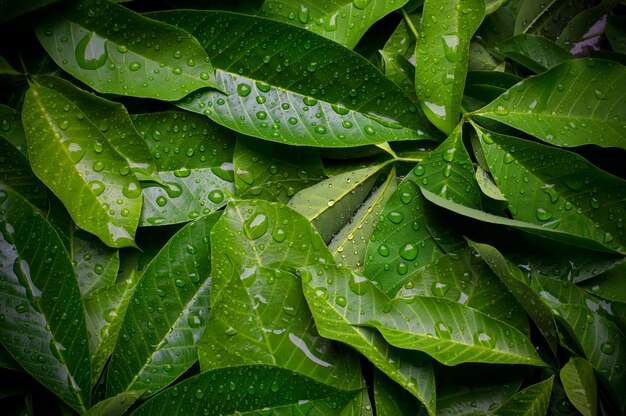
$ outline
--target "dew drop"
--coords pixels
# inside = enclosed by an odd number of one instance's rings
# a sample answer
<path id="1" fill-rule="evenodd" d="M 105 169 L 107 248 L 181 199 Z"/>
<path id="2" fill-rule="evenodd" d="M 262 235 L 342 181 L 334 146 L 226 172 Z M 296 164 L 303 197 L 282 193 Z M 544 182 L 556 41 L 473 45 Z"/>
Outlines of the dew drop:
<path id="1" fill-rule="evenodd" d="M 553 217 L 553 213 L 542 208 L 538 208 L 536 211 L 536 218 L 540 221 L 546 221 Z"/>
<path id="2" fill-rule="evenodd" d="M 103 39 L 93 32 L 90 32 L 81 39 L 76 46 L 75 53 L 76 62 L 81 69 L 94 70 L 104 66 L 108 58 L 105 45 L 107 39 Z"/>
<path id="3" fill-rule="evenodd" d="M 70 142 L 65 144 L 67 151 L 68 157 L 72 163 L 77 164 L 83 158 L 85 154 L 85 150 L 81 146 L 80 144 L 74 142 Z"/>
<path id="4" fill-rule="evenodd" d="M 387 245 L 383 244 L 381 244 L 378 248 L 377 253 L 378 251 L 378 254 L 384 257 L 388 257 L 390 253 L 389 247 Z"/>
<path id="5" fill-rule="evenodd" d="M 133 199 L 136 198 L 140 196 L 142 192 L 142 189 L 138 182 L 134 181 L 128 181 L 124 186 L 122 192 L 125 197 Z"/>
<path id="6" fill-rule="evenodd" d="M 224 199 L 224 193 L 220 190 L 214 190 L 209 193 L 208 197 L 210 201 L 217 204 L 222 202 Z"/>
<path id="7" fill-rule="evenodd" d="M 141 63 L 137 62 L 133 62 L 129 64 L 129 69 L 134 72 L 138 71 L 142 66 Z"/>
<path id="8" fill-rule="evenodd" d="M 396 224 L 400 224 L 403 220 L 405 215 L 400 212 L 394 211 L 392 211 L 388 213 L 386 217 L 393 223 Z"/>
<path id="9" fill-rule="evenodd" d="M 244 97 L 248 96 L 251 92 L 252 89 L 251 89 L 250 85 L 243 83 L 242 83 L 237 86 L 237 94 L 242 97 Z"/>
<path id="10" fill-rule="evenodd" d="M 96 180 L 89 182 L 88 186 L 90 190 L 94 195 L 94 196 L 98 196 L 102 194 L 103 193 L 105 189 L 105 185 L 100 181 Z"/>
<path id="11" fill-rule="evenodd" d="M 416 245 L 410 243 L 406 243 L 400 250 L 400 256 L 404 259 L 410 261 L 414 260 L 417 257 L 418 253 L 418 249 Z"/>
<path id="12" fill-rule="evenodd" d="M 445 296 L 445 294 L 449 291 L 450 287 L 448 284 L 440 282 L 436 282 L 431 285 L 431 292 L 432 292 L 434 296 L 441 297 Z"/>
<path id="13" fill-rule="evenodd" d="M 445 339 L 450 340 L 451 338 L 451 331 L 450 327 L 447 323 L 440 321 L 435 323 L 435 331 L 437 335 L 440 339 Z"/>
<path id="14" fill-rule="evenodd" d="M 605 342 L 601 344 L 600 348 L 602 352 L 603 353 L 607 355 L 611 355 L 614 353 L 615 349 L 615 347 L 613 343 L 609 342 Z"/>
<path id="15" fill-rule="evenodd" d="M 345 297 L 340 295 L 335 297 L 335 302 L 338 306 L 343 307 L 344 307 L 347 305 L 347 301 Z"/>
<path id="16" fill-rule="evenodd" d="M 243 229 L 244 233 L 249 240 L 255 240 L 263 236 L 266 232 L 268 228 L 268 221 L 265 215 L 260 213 L 256 213 L 244 222 Z"/>
<path id="17" fill-rule="evenodd" d="M 204 318 L 197 313 L 190 313 L 187 319 L 188 325 L 192 328 L 197 328 L 201 327 L 204 323 L 205 322 Z"/>

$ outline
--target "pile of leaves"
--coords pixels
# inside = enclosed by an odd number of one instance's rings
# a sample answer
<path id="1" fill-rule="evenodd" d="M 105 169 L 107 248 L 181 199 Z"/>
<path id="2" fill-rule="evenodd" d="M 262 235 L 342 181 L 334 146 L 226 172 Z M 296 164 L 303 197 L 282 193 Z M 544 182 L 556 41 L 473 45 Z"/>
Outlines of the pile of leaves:
<path id="1" fill-rule="evenodd" d="M 0 286 L 0 397 L 3 414 L 210 415 L 226 414 L 391 415 L 545 415 L 617 415 L 626 413 L 626 199 L 625 10 L 620 1 L 454 0 L 309 0 L 217 1 L 1 0 L 0 5 Z"/>

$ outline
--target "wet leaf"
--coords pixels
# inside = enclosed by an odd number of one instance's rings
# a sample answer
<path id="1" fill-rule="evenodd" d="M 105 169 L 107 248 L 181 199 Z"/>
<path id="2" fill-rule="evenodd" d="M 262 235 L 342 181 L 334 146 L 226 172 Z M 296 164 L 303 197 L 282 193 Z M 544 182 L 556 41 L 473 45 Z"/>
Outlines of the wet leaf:
<path id="1" fill-rule="evenodd" d="M 75 410 L 83 413 L 90 405 L 91 376 L 88 358 L 87 331 L 85 324 L 85 311 L 82 304 L 77 280 L 68 254 L 55 231 L 36 209 L 17 193 L 0 184 L 0 248 L 1 264 L 0 273 L 3 283 L 3 289 L 0 293 L 0 314 L 2 321 L 0 328 L 0 341 L 20 365 L 41 383 Z M 62 304 L 56 301 L 60 298 L 64 300 Z"/>
<path id="2" fill-rule="evenodd" d="M 556 44 L 545 37 L 521 33 L 500 43 L 496 48 L 497 52 L 524 66 L 534 72 L 539 73 L 543 72 L 562 62 L 574 58 L 569 52 Z"/>
<path id="3" fill-rule="evenodd" d="M 542 416 L 547 414 L 548 409 L 550 402 L 550 395 L 554 379 L 553 377 L 528 387 L 517 393 L 512 397 L 501 407 L 496 410 L 495 414 L 499 416 L 517 415 L 532 416 Z"/>
<path id="4" fill-rule="evenodd" d="M 415 46 L 416 38 L 405 16 L 405 18 L 398 23 L 398 25 L 394 31 L 389 37 L 383 48 L 383 52 L 386 54 L 399 54 L 403 56 L 413 64 L 415 64 Z M 420 27 L 421 13 L 416 11 L 408 15 L 411 24 L 415 29 Z"/>
<path id="5" fill-rule="evenodd" d="M 15 191 L 25 198 L 32 204 L 40 208 L 45 208 L 47 200 L 47 192 L 46 188 L 36 176 L 31 169 L 28 159 L 10 143 L 2 138 L 0 138 L 0 183 L 9 188 Z"/>
<path id="6" fill-rule="evenodd" d="M 477 166 L 476 171 L 476 180 L 482 192 L 487 196 L 493 199 L 500 201 L 506 201 L 506 198 L 498 188 L 489 172 L 488 172 L 479 166 Z"/>
<path id="7" fill-rule="evenodd" d="M 602 60 L 583 59 L 566 61 L 543 74 L 521 81 L 483 108 L 472 113 L 501 122 L 526 132 L 550 144 L 566 147 L 594 144 L 603 147 L 626 147 L 624 140 L 626 108 L 620 86 L 626 78 L 626 69 L 618 63 Z"/>
<path id="8" fill-rule="evenodd" d="M 484 18 L 485 4 L 482 0 L 459 1 L 455 0 L 426 0 L 424 5 L 421 30 L 416 45 L 416 67 L 420 68 L 415 74 L 415 83 L 417 96 L 426 115 L 433 124 L 447 135 L 451 134 L 460 119 L 461 102 L 468 65 L 468 57 L 470 40 Z"/>
<path id="9" fill-rule="evenodd" d="M 395 383 L 381 371 L 377 370 L 374 374 L 374 395 L 376 411 L 380 414 L 391 416 L 406 416 L 416 414 L 416 409 L 423 409 L 418 401 L 405 390 Z"/>
<path id="10" fill-rule="evenodd" d="M 623 276 L 626 269 L 626 262 L 623 257 L 622 257 L 617 265 L 604 273 L 593 279 L 586 281 L 582 287 L 587 291 L 599 297 L 615 302 L 626 303 L 626 292 L 625 287 L 626 281 L 620 276 Z"/>
<path id="11" fill-rule="evenodd" d="M 591 35 L 596 35 L 595 25 L 612 9 L 621 2 L 617 0 L 603 0 L 593 2 L 594 7 L 587 8 L 575 16 L 566 26 L 560 34 L 557 40 L 558 44 L 566 48 L 573 49 L 578 41 L 586 42 Z"/>
<path id="12" fill-rule="evenodd" d="M 11 144 L 28 160 L 27 144 L 23 126 L 22 127 L 21 114 L 12 108 L 2 104 L 0 104 L 0 137 L 2 138 Z"/>
<path id="13" fill-rule="evenodd" d="M 415 92 L 415 86 L 414 82 L 415 76 L 415 67 L 403 56 L 399 54 L 388 53 L 384 51 L 380 51 L 384 66 L 384 72 L 387 78 L 391 79 L 394 83 L 404 91 L 413 103 L 417 104 L 418 102 Z"/>
<path id="14" fill-rule="evenodd" d="M 572 2 L 565 0 L 555 0 L 548 3 L 537 0 L 527 0 L 519 2 L 517 10 L 517 14 L 514 26 L 514 34 L 526 33 L 544 36 L 552 40 L 556 40 L 562 32 L 565 27 L 571 22 L 573 18 L 586 9 L 594 5 L 598 1 L 590 0 Z"/>
<path id="15" fill-rule="evenodd" d="M 121 415 L 125 413 L 141 395 L 141 392 L 123 392 L 118 395 L 101 401 L 86 411 L 85 416 L 106 416 Z"/>
<path id="16" fill-rule="evenodd" d="M 74 263 L 74 269 L 77 275 L 80 290 L 83 297 L 102 288 L 113 286 L 117 278 L 120 264 L 119 255 L 119 250 L 108 247 L 95 237 L 88 234 L 70 230 L 71 250 L 72 259 Z"/>
<path id="17" fill-rule="evenodd" d="M 587 416 L 595 416 L 597 409 L 597 391 L 595 378 L 592 365 L 586 360 L 579 357 L 571 357 L 570 359 L 561 370 L 559 374 L 567 395 L 571 402 L 582 415 Z"/>

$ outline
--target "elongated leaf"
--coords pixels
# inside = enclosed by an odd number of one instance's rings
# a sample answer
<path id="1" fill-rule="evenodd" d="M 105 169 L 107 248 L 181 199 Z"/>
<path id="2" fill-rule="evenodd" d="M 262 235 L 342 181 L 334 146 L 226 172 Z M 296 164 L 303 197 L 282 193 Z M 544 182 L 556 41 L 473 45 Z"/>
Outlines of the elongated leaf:
<path id="1" fill-rule="evenodd" d="M 390 416 L 405 416 L 418 414 L 415 409 L 422 409 L 420 403 L 405 390 L 395 383 L 381 371 L 377 370 L 374 374 L 374 397 L 377 414 L 382 414 Z"/>
<path id="2" fill-rule="evenodd" d="M 34 175 L 27 158 L 10 143 L 0 137 L 0 183 L 15 191 L 24 197 L 31 203 L 40 208 L 45 207 L 47 199 L 47 190 L 38 178 Z"/>
<path id="3" fill-rule="evenodd" d="M 82 412 L 89 408 L 91 383 L 88 346 L 86 340 L 85 312 L 81 300 L 77 280 L 68 254 L 55 231 L 36 209 L 18 194 L 0 184 L 0 265 L 0 274 L 3 284 L 0 293 L 0 314 L 2 321 L 0 328 L 0 341 L 22 367 L 46 387 L 77 411 Z"/>
<path id="4" fill-rule="evenodd" d="M 10 143 L 28 160 L 27 145 L 26 139 L 22 123 L 20 113 L 10 107 L 0 104 L 0 137 Z"/>
<path id="5" fill-rule="evenodd" d="M 557 347 L 558 343 L 556 325 L 554 318 L 551 311 L 541 300 L 539 296 L 530 288 L 521 271 L 509 262 L 494 247 L 484 244 L 468 241 L 469 245 L 475 249 L 489 266 L 494 271 L 530 317 L 546 340 L 551 350 L 555 357 L 557 356 Z"/>
<path id="6" fill-rule="evenodd" d="M 600 60 L 583 59 L 566 61 L 543 74 L 521 81 L 495 100 L 473 114 L 489 118 L 506 124 L 521 130 L 551 144 L 567 147 L 594 144 L 603 147 L 617 147 L 626 148 L 625 140 L 626 126 L 623 121 L 626 117 L 626 109 L 623 91 L 620 87 L 626 80 L 626 68 L 618 63 Z"/>
<path id="7" fill-rule="evenodd" d="M 350 220 L 333 238 L 329 244 L 329 249 L 338 265 L 343 266 L 358 271 L 362 269 L 365 263 L 365 254 L 368 243 L 373 233 L 377 220 L 380 215 L 387 200 L 391 197 L 397 186 L 397 182 L 395 169 L 392 169 L 384 183 L 379 186 L 363 204 Z"/>
<path id="8" fill-rule="evenodd" d="M 548 409 L 550 402 L 550 395 L 554 379 L 553 377 L 528 387 L 517 393 L 494 413 L 499 416 L 520 415 L 529 416 L 542 416 L 547 414 Z"/>
<path id="9" fill-rule="evenodd" d="M 207 215 L 223 206 L 234 191 L 232 159 L 234 148 L 233 133 L 198 115 L 175 111 L 133 115 L 134 124 L 147 143 L 150 152 L 156 161 L 158 176 L 162 183 L 143 183 L 143 205 L 140 221 L 140 226 L 149 226 L 171 224 L 186 222 L 203 215 Z"/>
<path id="10" fill-rule="evenodd" d="M 626 236 L 619 224 L 626 200 L 626 181 L 600 170 L 575 153 L 492 132 L 476 127 L 484 153 L 495 181 L 499 188 L 508 200 L 510 212 L 516 220 L 532 223 L 593 240 L 612 250 L 626 253 Z M 590 193 L 585 183 L 589 181 L 593 182 L 594 191 Z"/>
<path id="11" fill-rule="evenodd" d="M 352 49 L 371 25 L 389 13 L 402 7 L 409 0 L 396 0 L 392 1 L 380 0 L 333 0 L 303 0 L 266 0 L 260 10 L 258 15 L 294 25 L 306 29 Z"/>
<path id="12" fill-rule="evenodd" d="M 614 51 L 624 53 L 626 53 L 626 33 L 625 29 L 626 17 L 622 16 L 613 15 L 608 17 L 605 29 L 605 34 Z"/>
<path id="13" fill-rule="evenodd" d="M 289 201 L 288 205 L 308 219 L 316 228 L 325 242 L 329 242 L 335 233 L 344 226 L 367 197 L 371 190 L 378 175 L 385 163 L 339 174 L 322 181 L 299 192 Z"/>
<path id="14" fill-rule="evenodd" d="M 571 49 L 578 41 L 582 40 L 594 32 L 594 25 L 612 9 L 621 2 L 618 0 L 603 0 L 599 2 L 595 1 L 595 7 L 588 8 L 577 15 L 569 22 L 557 39 L 557 43 L 562 46 Z"/>
<path id="15" fill-rule="evenodd" d="M 552 0 L 548 2 L 537 0 L 523 0 L 519 2 L 514 28 L 514 34 L 527 33 L 539 35 L 546 37 L 552 40 L 556 40 L 562 32 L 565 27 L 571 22 L 574 17 L 582 11 L 594 5 L 599 0 L 587 0 L 572 2 L 565 0 Z"/>
<path id="16" fill-rule="evenodd" d="M 369 280 L 347 269 L 334 266 L 318 267 L 300 268 L 305 294 L 314 315 L 328 316 L 327 305 L 340 310 L 345 320 L 354 326 L 363 326 L 376 328 L 390 344 L 399 348 L 423 351 L 445 365 L 454 365 L 466 362 L 513 363 L 545 366 L 527 337 L 511 326 L 456 302 L 441 298 L 419 296 L 405 297 L 390 300 Z M 342 296 L 345 300 L 344 306 L 337 305 L 335 300 Z"/>
<path id="17" fill-rule="evenodd" d="M 521 33 L 498 44 L 495 50 L 499 53 L 517 62 L 536 73 L 541 73 L 566 60 L 574 58 L 567 50 L 562 48 L 550 40 L 545 37 Z"/>
<path id="18" fill-rule="evenodd" d="M 433 132 L 426 119 L 399 88 L 359 55 L 331 41 L 290 25 L 256 17 L 220 12 L 195 12 L 176 11 L 150 15 L 162 20 L 177 25 L 193 34 L 201 35 L 203 45 L 217 69 L 218 88 L 227 94 L 205 89 L 177 103 L 183 108 L 206 115 L 215 121 L 246 135 L 296 145 L 327 147 L 342 147 L 433 137 Z M 240 46 L 233 50 L 233 41 Z M 235 39 L 231 36 L 234 32 L 238 34 Z"/>
<path id="19" fill-rule="evenodd" d="M 39 22 L 36 27 L 36 33 L 43 47 L 61 68 L 100 92 L 168 100 L 176 100 L 199 88 L 217 86 L 213 68 L 208 57 L 194 37 L 184 31 L 163 23 L 152 20 L 106 0 L 83 0 L 71 3 Z"/>
<path id="20" fill-rule="evenodd" d="M 57 92 L 41 85 L 33 84 L 27 92 L 22 116 L 26 129 L 30 160 L 35 174 L 52 190 L 63 203 L 78 226 L 97 235 L 108 245 L 114 247 L 132 246 L 141 208 L 141 189 L 137 179 L 126 171 L 127 163 L 111 146 L 101 132 L 74 103 Z"/>
<path id="21" fill-rule="evenodd" d="M 597 407 L 597 391 L 595 378 L 592 365 L 586 360 L 579 357 L 572 357 L 560 371 L 560 377 L 568 397 L 577 410 L 584 416 L 592 416 L 596 415 Z"/>
<path id="22" fill-rule="evenodd" d="M 426 158 L 416 166 L 408 177 L 422 187 L 444 198 L 452 200 L 460 204 L 477 209 L 481 208 L 480 194 L 478 185 L 474 177 L 475 175 L 471 160 L 463 142 L 463 123 L 460 123 L 445 141 Z"/>
<path id="23" fill-rule="evenodd" d="M 481 23 L 485 14 L 485 3 L 481 0 L 425 0 L 421 31 L 416 43 L 416 66 L 421 69 L 415 73 L 415 82 L 417 96 L 426 115 L 431 122 L 447 135 L 451 134 L 459 120 L 461 103 L 467 70 L 470 39 Z"/>
<path id="24" fill-rule="evenodd" d="M 274 414 L 332 414 L 345 407 L 357 396 L 361 394 L 361 390 L 342 390 L 320 383 L 300 374 L 276 367 L 260 365 L 256 366 L 246 365 L 241 367 L 218 369 L 191 377 L 161 393 L 138 408 L 132 415 L 136 416 L 147 415 L 170 415 L 180 413 L 191 415 L 200 414 L 206 409 L 215 414 L 226 415 L 244 414 L 251 415 L 270 411 Z"/>
<path id="25" fill-rule="evenodd" d="M 391 79 L 395 84 L 401 88 L 414 103 L 419 103 L 415 92 L 415 86 L 414 82 L 415 78 L 415 67 L 403 56 L 399 54 L 393 54 L 382 51 L 380 52 L 384 65 L 384 72 L 387 78 Z"/>
<path id="26" fill-rule="evenodd" d="M 366 259 L 364 274 L 369 278 L 378 282 L 388 295 L 393 296 L 414 272 L 444 254 L 443 250 L 439 247 L 426 226 L 426 203 L 420 193 L 419 188 L 412 180 L 405 178 L 387 201 L 373 233 L 367 246 Z"/>
<path id="27" fill-rule="evenodd" d="M 494 71 L 498 66 L 500 60 L 496 61 L 496 58 L 481 44 L 477 42 L 472 41 L 469 46 L 468 67 L 468 71 Z M 466 84 L 467 86 L 467 79 Z"/>
<path id="28" fill-rule="evenodd" d="M 129 409 L 137 399 L 141 396 L 141 392 L 123 392 L 116 396 L 100 401 L 85 412 L 85 416 L 106 416 L 121 415 Z"/>
<path id="29" fill-rule="evenodd" d="M 237 196 L 242 198 L 286 202 L 299 191 L 318 182 L 324 178 L 323 168 L 319 153 L 316 149 L 296 147 L 292 147 L 276 143 L 266 142 L 240 135 L 237 140 L 234 157 L 235 181 Z"/>
<path id="30" fill-rule="evenodd" d="M 19 76 L 24 75 L 14 69 L 10 64 L 4 57 L 0 55 L 0 75 L 8 75 Z"/>
<path id="31" fill-rule="evenodd" d="M 77 275 L 80 290 L 83 297 L 102 288 L 110 287 L 114 285 L 117 278 L 120 264 L 119 257 L 119 250 L 109 248 L 100 241 L 87 233 L 73 232 L 71 236 L 72 245 L 71 252 L 73 259 L 75 271 Z"/>
<path id="32" fill-rule="evenodd" d="M 399 54 L 403 56 L 413 64 L 415 64 L 415 46 L 416 38 L 406 18 L 406 16 L 398 25 L 394 31 L 387 40 L 382 50 L 386 54 Z M 413 28 L 419 28 L 422 15 L 421 12 L 415 11 L 408 15 L 408 17 Z"/>
<path id="33" fill-rule="evenodd" d="M 497 187 L 492 177 L 489 173 L 479 166 L 477 166 L 476 173 L 476 180 L 482 192 L 487 196 L 493 199 L 500 201 L 506 201 L 506 197 L 502 193 Z"/>
<path id="34" fill-rule="evenodd" d="M 602 298 L 621 303 L 626 303 L 626 281 L 622 277 L 626 271 L 626 262 L 622 257 L 622 261 L 612 269 L 591 280 L 587 281 L 582 287 L 590 293 Z"/>
<path id="35" fill-rule="evenodd" d="M 109 365 L 107 381 L 107 396 L 111 397 L 125 391 L 143 391 L 145 397 L 155 393 L 173 381 L 190 367 L 197 359 L 197 343 L 204 328 L 208 313 L 211 260 L 208 235 L 219 215 L 214 214 L 207 217 L 202 217 L 181 229 L 161 250 L 147 266 L 138 283 L 123 319 L 118 342 Z"/>

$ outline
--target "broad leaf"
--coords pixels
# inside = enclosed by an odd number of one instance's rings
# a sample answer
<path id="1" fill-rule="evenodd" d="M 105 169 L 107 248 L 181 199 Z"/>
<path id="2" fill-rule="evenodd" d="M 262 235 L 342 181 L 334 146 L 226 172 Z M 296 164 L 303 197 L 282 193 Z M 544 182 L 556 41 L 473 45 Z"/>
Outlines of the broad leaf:
<path id="1" fill-rule="evenodd" d="M 495 100 L 473 114 L 489 118 L 519 129 L 551 144 L 567 147 L 594 144 L 603 147 L 617 147 L 626 148 L 625 140 L 626 126 L 623 121 L 626 117 L 626 108 L 621 87 L 626 81 L 626 68 L 618 63 L 600 60 L 583 59 L 566 61 L 542 74 L 519 82 Z"/>
<path id="2" fill-rule="evenodd" d="M 416 65 L 419 69 L 415 74 L 415 83 L 417 96 L 426 115 L 431 122 L 447 135 L 451 134 L 460 119 L 461 102 L 467 70 L 470 39 L 483 20 L 485 11 L 485 4 L 483 0 L 426 0 L 424 6 L 421 31 L 416 44 Z"/>
<path id="3" fill-rule="evenodd" d="M 494 413 L 499 416 L 543 416 L 547 414 L 548 409 L 550 402 L 550 395 L 554 379 L 552 376 L 551 378 L 528 387 L 517 393 Z"/>
<path id="4" fill-rule="evenodd" d="M 27 144 L 21 117 L 19 112 L 10 107 L 0 104 L 0 137 L 10 143 L 28 160 Z"/>
<path id="5" fill-rule="evenodd" d="M 303 28 L 350 48 L 353 48 L 371 25 L 389 13 L 402 7 L 408 0 L 391 1 L 383 0 L 303 0 L 266 0 L 259 12 L 260 16 L 267 17 Z"/>
<path id="6" fill-rule="evenodd" d="M 367 197 L 371 190 L 379 173 L 386 163 L 382 163 L 352 171 L 338 174 L 309 187 L 299 192 L 289 201 L 288 205 L 308 219 L 316 228 L 325 242 L 329 242 L 335 233 L 341 229 L 349 220 Z"/>
<path id="7" fill-rule="evenodd" d="M 285 203 L 299 191 L 316 183 L 324 178 L 323 168 L 318 150 L 312 148 L 292 147 L 276 143 L 267 142 L 241 135 L 237 139 L 234 156 L 235 180 L 236 193 L 238 197 L 248 199 L 260 199 Z"/>
<path id="8" fill-rule="evenodd" d="M 494 49 L 499 53 L 526 67 L 536 73 L 541 73 L 566 60 L 573 59 L 573 56 L 567 51 L 545 37 L 521 33 L 501 43 Z"/>
<path id="9" fill-rule="evenodd" d="M 417 32 L 417 28 L 419 28 L 422 15 L 420 12 L 414 12 L 409 15 L 402 20 L 400 22 L 394 31 L 389 37 L 381 51 L 385 54 L 398 54 L 403 56 L 413 64 L 415 64 L 415 45 L 416 39 L 414 31 Z"/>
<path id="10" fill-rule="evenodd" d="M 246 135 L 296 145 L 327 147 L 343 147 L 432 137 L 431 128 L 425 118 L 402 91 L 361 56 L 329 40 L 290 25 L 256 17 L 222 12 L 195 12 L 176 11 L 154 14 L 156 18 L 177 25 L 193 34 L 201 35 L 203 44 L 217 70 L 218 87 L 227 94 L 207 89 L 191 95 L 177 104 L 183 108 L 206 115 L 215 121 Z M 240 44 L 235 55 L 232 46 L 233 42 Z M 236 32 L 236 39 L 229 36 Z"/>
<path id="11" fill-rule="evenodd" d="M 0 138 L 0 183 L 15 191 L 25 198 L 32 204 L 40 208 L 45 208 L 47 200 L 47 190 L 41 182 L 34 174 L 27 158 L 10 143 L 2 138 Z"/>
<path id="12" fill-rule="evenodd" d="M 519 3 L 514 28 L 514 34 L 526 33 L 544 36 L 552 40 L 556 40 L 562 32 L 565 27 L 570 23 L 575 16 L 597 2 L 593 0 L 578 1 L 574 2 L 566 0 L 553 0 L 548 2 L 537 0 L 521 0 Z"/>
<path id="13" fill-rule="evenodd" d="M 358 210 L 345 226 L 333 237 L 328 246 L 337 264 L 358 271 L 364 267 L 366 248 L 374 231 L 377 222 L 387 200 L 391 197 L 397 186 L 397 180 L 394 168 L 384 182 L 374 190 L 369 198 L 363 202 L 362 206 Z"/>
<path id="14" fill-rule="evenodd" d="M 492 54 L 480 43 L 473 41 L 469 44 L 468 69 L 470 71 L 496 71 L 501 60 L 496 61 L 496 57 Z M 466 79 L 466 86 L 468 83 Z"/>
<path id="15" fill-rule="evenodd" d="M 577 410 L 584 416 L 595 416 L 597 409 L 597 391 L 595 378 L 592 365 L 585 359 L 578 357 L 572 357 L 560 371 L 560 377 L 568 397 Z"/>
<path id="16" fill-rule="evenodd" d="M 155 159 L 160 183 L 152 182 L 143 183 L 143 205 L 139 226 L 149 226 L 171 224 L 186 222 L 203 215 L 207 215 L 224 206 L 234 189 L 232 160 L 234 148 L 233 133 L 199 115 L 176 111 L 168 111 L 137 115 L 133 115 L 133 123 L 146 142 L 150 152 Z"/>
<path id="17" fill-rule="evenodd" d="M 132 246 L 141 208 L 141 188 L 133 173 L 129 173 L 127 162 L 112 147 L 102 132 L 76 104 L 56 91 L 37 84 L 32 84 L 26 95 L 22 117 L 25 126 L 31 164 L 35 173 L 63 203 L 78 226 L 96 235 L 109 246 L 116 247 Z"/>
<path id="18" fill-rule="evenodd" d="M 417 104 L 418 100 L 415 91 L 415 86 L 414 82 L 415 78 L 415 66 L 408 61 L 405 57 L 399 54 L 394 54 L 381 51 L 380 53 L 383 60 L 385 76 L 390 79 L 399 87 L 403 90 L 412 101 Z"/>
<path id="19" fill-rule="evenodd" d="M 69 256 L 57 234 L 39 212 L 17 193 L 0 184 L 0 274 L 4 286 L 0 294 L 0 314 L 2 321 L 0 328 L 0 341 L 20 365 L 41 383 L 77 411 L 83 412 L 89 407 L 91 383 L 85 314 L 76 277 Z"/>
<path id="20" fill-rule="evenodd" d="M 509 203 L 509 210 L 516 220 L 532 223 L 596 241 L 609 249 L 626 254 L 626 236 L 619 224 L 626 199 L 626 181 L 600 170 L 575 153 L 489 131 L 476 126 L 484 153 L 495 181 Z M 593 180 L 594 187 L 591 193 L 585 184 Z"/>
<path id="21" fill-rule="evenodd" d="M 208 235 L 219 215 L 215 214 L 197 220 L 183 227 L 161 250 L 145 269 L 135 289 L 123 320 L 118 341 L 108 369 L 107 386 L 107 396 L 111 397 L 125 391 L 144 391 L 146 396 L 153 394 L 169 384 L 188 369 L 197 359 L 197 343 L 204 328 L 208 313 L 211 261 Z"/>
<path id="22" fill-rule="evenodd" d="M 56 13 L 50 14 L 36 25 L 36 33 L 42 45 L 60 67 L 99 92 L 172 100 L 176 100 L 199 88 L 217 86 L 213 68 L 207 55 L 194 37 L 188 33 L 164 23 L 155 21 L 106 0 L 82 0 L 77 2 L 67 3 L 66 7 Z"/>
<path id="23" fill-rule="evenodd" d="M 71 253 L 75 271 L 77 275 L 79 287 L 83 297 L 100 289 L 110 287 L 115 284 L 118 274 L 120 264 L 119 255 L 119 250 L 110 248 L 105 245 L 99 240 L 89 234 L 71 230 Z"/>
<path id="24" fill-rule="evenodd" d="M 595 7 L 589 7 L 582 11 L 573 18 L 562 31 L 557 39 L 557 43 L 562 46 L 571 49 L 580 41 L 585 42 L 590 36 L 595 34 L 594 25 L 616 6 L 620 4 L 620 0 L 603 0 L 592 2 Z"/>
<path id="25" fill-rule="evenodd" d="M 276 367 L 260 365 L 256 366 L 246 365 L 241 367 L 218 369 L 191 377 L 166 390 L 145 403 L 132 413 L 133 416 L 150 415 L 148 416 L 169 415 L 180 413 L 191 415 L 202 414 L 204 409 L 210 409 L 210 413 L 225 415 L 259 415 L 269 411 L 273 414 L 309 414 L 313 415 L 340 414 L 340 409 L 347 408 L 355 397 L 361 394 L 361 390 L 342 390 L 320 383 L 300 374 Z"/>
<path id="26" fill-rule="evenodd" d="M 84 416 L 104 416 L 123 415 L 133 404 L 141 396 L 141 392 L 123 392 L 116 396 L 100 401 L 95 405 L 87 410 Z"/>
<path id="27" fill-rule="evenodd" d="M 626 262 L 622 256 L 621 262 L 612 269 L 591 280 L 588 281 L 581 287 L 596 296 L 615 302 L 626 303 L 626 279 L 622 278 L 626 270 Z"/>
<path id="28" fill-rule="evenodd" d="M 545 365 L 526 336 L 513 327 L 466 306 L 443 298 L 419 296 L 402 297 L 391 300 L 368 279 L 347 269 L 334 266 L 320 267 L 321 266 L 300 268 L 305 294 L 314 315 L 329 316 L 328 307 L 339 311 L 345 321 L 356 327 L 364 326 L 377 329 L 390 344 L 399 348 L 423 351 L 445 365 L 454 365 L 467 362 L 525 364 L 541 366 Z M 335 301 L 341 298 L 346 299 L 339 304 Z"/>
<path id="29" fill-rule="evenodd" d="M 489 172 L 488 172 L 479 166 L 477 166 L 476 171 L 476 180 L 482 192 L 487 196 L 492 199 L 500 201 L 506 201 L 506 198 L 498 188 Z"/>

